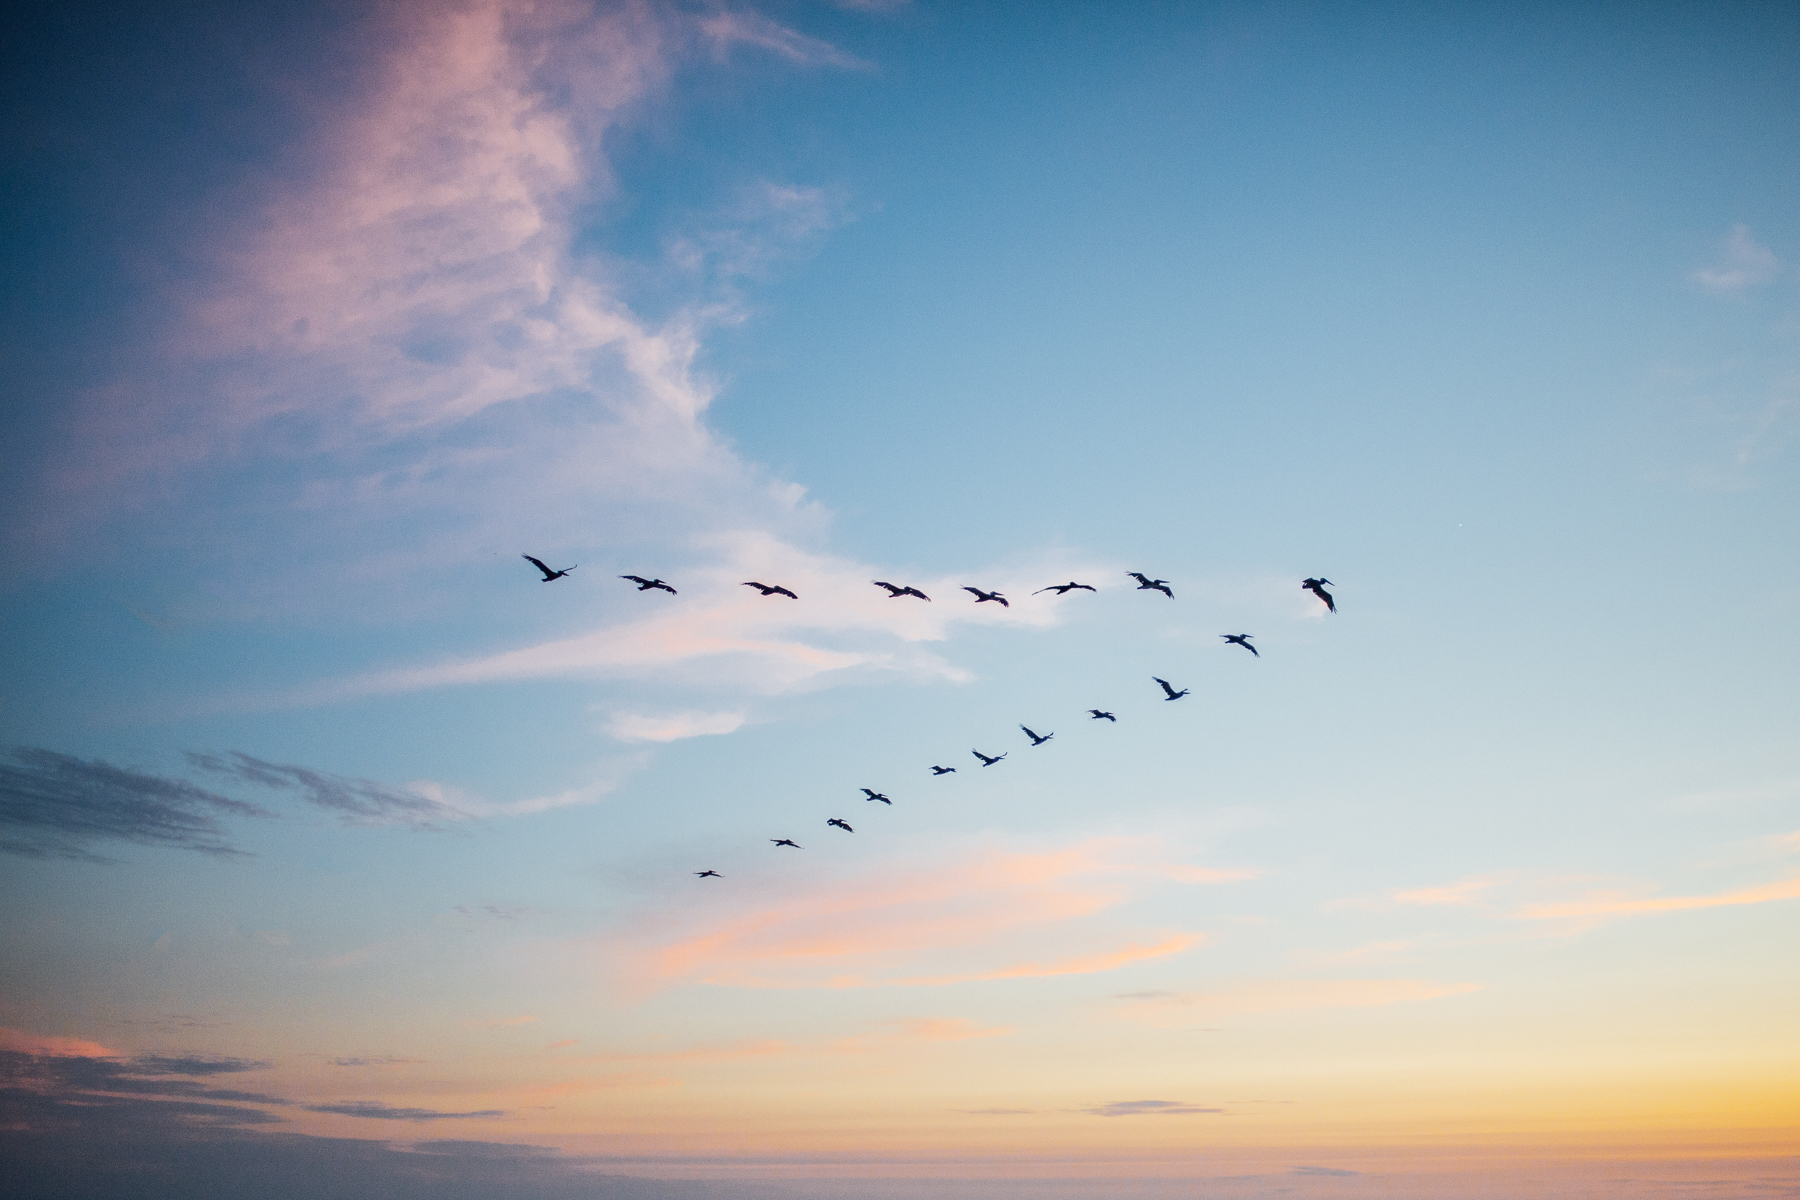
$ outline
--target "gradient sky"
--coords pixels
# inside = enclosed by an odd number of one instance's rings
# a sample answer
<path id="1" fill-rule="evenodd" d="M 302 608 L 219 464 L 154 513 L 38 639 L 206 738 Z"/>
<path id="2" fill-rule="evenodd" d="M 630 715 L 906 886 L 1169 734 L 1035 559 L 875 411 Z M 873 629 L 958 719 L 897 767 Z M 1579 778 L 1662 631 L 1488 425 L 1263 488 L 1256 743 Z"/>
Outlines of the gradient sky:
<path id="1" fill-rule="evenodd" d="M 617 1196 L 1800 1196 L 1800 741 L 1800 473 L 1800 9 L 1773 4 L 1006 4 L 469 2 L 18 6 L 5 18 L 0 603 L 0 1031 L 9 1193 L 221 1195 Z M 889 599 L 870 579 L 917 585 L 933 600 Z M 521 554 L 577 569 L 545 585 Z M 1336 615 L 1298 586 L 1332 578 Z"/>

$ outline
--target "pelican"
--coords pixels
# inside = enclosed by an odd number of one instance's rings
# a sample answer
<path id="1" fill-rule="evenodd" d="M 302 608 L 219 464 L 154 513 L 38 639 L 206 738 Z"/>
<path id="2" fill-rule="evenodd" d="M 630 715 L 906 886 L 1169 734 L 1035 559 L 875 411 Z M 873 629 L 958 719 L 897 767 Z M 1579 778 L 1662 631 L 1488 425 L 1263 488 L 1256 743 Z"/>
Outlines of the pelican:
<path id="1" fill-rule="evenodd" d="M 789 598 L 798 599 L 797 595 L 785 587 L 777 585 L 767 585 L 753 581 L 745 581 L 741 586 L 748 586 L 759 589 L 761 595 L 765 597 L 775 594 L 785 595 Z"/>
<path id="2" fill-rule="evenodd" d="M 1090 709 L 1091 719 L 1104 719 L 1116 723 L 1116 716 L 1111 713 L 1096 709 Z"/>
<path id="3" fill-rule="evenodd" d="M 1034 747 L 1041 745 L 1054 737 L 1054 733 L 1042 735 L 1038 735 L 1027 727 L 1021 724 L 1020 727 L 1031 740 Z"/>
<path id="4" fill-rule="evenodd" d="M 865 801 L 879 801 L 887 805 L 891 806 L 892 803 L 891 799 L 880 793 L 874 791 L 865 787 L 861 789 L 865 794 Z"/>
<path id="5" fill-rule="evenodd" d="M 876 586 L 880 586 L 888 590 L 890 598 L 898 598 L 904 596 L 913 596 L 930 602 L 930 597 L 917 589 L 910 586 L 903 587 L 884 581 L 872 581 Z"/>
<path id="6" fill-rule="evenodd" d="M 1248 650 L 1254 655 L 1260 657 L 1258 649 L 1249 643 L 1253 635 L 1244 634 L 1236 635 L 1219 635 L 1229 644 L 1236 644 Z"/>
<path id="7" fill-rule="evenodd" d="M 671 594 L 677 594 L 676 589 L 659 579 L 648 579 L 635 575 L 624 575 L 620 577 L 637 583 L 639 592 L 654 588 L 667 591 Z"/>
<path id="8" fill-rule="evenodd" d="M 971 750 L 972 754 L 980 760 L 983 767 L 987 767 L 991 766 L 1005 758 L 1008 754 L 1004 753 L 998 756 L 988 756 L 983 754 L 977 750 Z"/>
<path id="9" fill-rule="evenodd" d="M 1301 586 L 1305 589 L 1310 591 L 1327 605 L 1328 611 L 1335 613 L 1336 609 L 1333 596 L 1325 591 L 1323 585 L 1333 583 L 1329 579 L 1319 578 L 1308 578 L 1303 580 Z"/>
<path id="10" fill-rule="evenodd" d="M 1071 590 L 1079 589 L 1093 592 L 1098 590 L 1091 586 L 1071 581 L 1062 585 L 1052 585 L 1031 594 L 1040 594 L 1045 591 L 1055 591 L 1059 597 Z"/>
<path id="11" fill-rule="evenodd" d="M 934 765 L 930 768 L 935 777 L 951 773 L 955 773 L 957 769 Z"/>
<path id="12" fill-rule="evenodd" d="M 1184 689 L 1177 691 L 1166 681 L 1158 677 L 1152 677 L 1160 685 L 1166 693 L 1165 700 L 1170 701 L 1177 700 L 1189 694 L 1189 689 Z"/>
<path id="13" fill-rule="evenodd" d="M 775 846 L 780 847 L 784 846 L 799 849 L 803 848 L 792 840 L 783 838 L 784 839 L 769 839 Z"/>
<path id="14" fill-rule="evenodd" d="M 969 591 L 977 597 L 976 603 L 991 601 L 997 601 L 1004 607 L 1010 607 L 1009 603 L 1003 595 L 997 591 L 987 592 L 978 588 L 965 586 L 962 590 Z"/>
<path id="15" fill-rule="evenodd" d="M 1128 575 L 1139 581 L 1139 590 L 1159 590 L 1172 599 L 1173 592 L 1167 585 L 1168 581 L 1159 579 L 1153 580 L 1138 572 L 1127 572 Z"/>
<path id="16" fill-rule="evenodd" d="M 837 818 L 831 818 L 826 822 L 828 826 L 838 827 L 847 832 L 854 832 L 853 828 L 844 820 Z"/>
<path id="17" fill-rule="evenodd" d="M 702 871 L 694 872 L 697 877 L 704 878 L 708 877 L 723 878 L 720 874 L 714 870 L 707 869 Z"/>
<path id="18" fill-rule="evenodd" d="M 543 574 L 542 582 L 549 582 L 567 576 L 569 572 L 573 570 L 576 566 L 554 571 L 541 560 L 530 555 L 521 556 L 538 568 Z"/>

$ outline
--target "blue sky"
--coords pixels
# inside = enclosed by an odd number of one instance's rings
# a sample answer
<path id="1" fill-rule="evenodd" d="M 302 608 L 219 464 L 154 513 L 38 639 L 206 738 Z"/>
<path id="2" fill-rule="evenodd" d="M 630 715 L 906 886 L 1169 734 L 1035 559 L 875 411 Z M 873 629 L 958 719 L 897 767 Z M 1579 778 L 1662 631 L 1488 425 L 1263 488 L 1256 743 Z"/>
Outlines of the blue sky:
<path id="1" fill-rule="evenodd" d="M 1044 5 L 537 5 L 337 6 L 151 14 L 101 5 L 15 17 L 6 182 L 5 633 L 5 1049 L 35 1062 L 249 1061 L 280 1129 L 312 1138 L 530 1143 L 656 1175 L 711 1154 L 727 1179 L 879 1149 L 897 1177 L 945 1154 L 988 1155 L 1022 1180 L 1053 1146 L 1102 1178 L 1153 1176 L 1144 1156 L 1230 1151 L 1291 1173 L 1328 1146 L 1370 1177 L 1422 1126 L 1439 1146 L 1776 1151 L 1795 979 L 1783 946 L 1796 891 L 1794 424 L 1800 385 L 1794 14 L 1783 6 Z M 919 584 L 933 601 L 887 600 L 869 579 Z M 1334 616 L 1298 587 L 1311 574 L 1334 579 Z M 739 579 L 787 583 L 802 599 L 756 597 Z M 667 578 L 680 593 L 636 592 L 623 573 Z M 1132 588 L 1135 569 L 1172 582 L 1174 598 Z M 521 553 L 576 570 L 543 585 Z M 1014 606 L 976 605 L 965 584 L 1004 590 Z M 1073 578 L 1100 592 L 1031 595 Z M 1151 675 L 1194 691 L 1164 704 Z"/>

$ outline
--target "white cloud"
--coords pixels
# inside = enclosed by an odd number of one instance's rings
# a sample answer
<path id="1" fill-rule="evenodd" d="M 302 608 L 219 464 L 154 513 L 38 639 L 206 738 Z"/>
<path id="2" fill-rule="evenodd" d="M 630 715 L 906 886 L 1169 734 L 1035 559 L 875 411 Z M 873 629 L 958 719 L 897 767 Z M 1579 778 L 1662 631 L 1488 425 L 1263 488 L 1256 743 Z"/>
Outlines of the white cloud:
<path id="1" fill-rule="evenodd" d="M 629 742 L 668 742 L 697 736 L 729 734 L 744 725 L 745 715 L 741 712 L 716 712 L 682 711 L 660 715 L 617 713 L 607 722 L 607 732 L 617 740 Z"/>
<path id="2" fill-rule="evenodd" d="M 1755 240 L 1746 224 L 1737 224 L 1726 238 L 1722 260 L 1718 266 L 1700 269 L 1694 273 L 1694 278 L 1704 287 L 1717 292 L 1736 293 L 1771 282 L 1780 274 L 1780 261 L 1772 250 Z"/>

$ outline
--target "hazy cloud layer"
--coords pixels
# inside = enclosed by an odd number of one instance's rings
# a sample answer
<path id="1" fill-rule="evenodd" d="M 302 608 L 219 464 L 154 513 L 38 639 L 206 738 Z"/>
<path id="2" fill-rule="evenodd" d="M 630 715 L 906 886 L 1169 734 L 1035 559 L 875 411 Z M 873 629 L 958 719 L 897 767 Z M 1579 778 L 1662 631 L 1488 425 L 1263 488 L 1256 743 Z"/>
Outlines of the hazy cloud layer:
<path id="1" fill-rule="evenodd" d="M 271 817 L 269 810 L 212 792 L 189 783 L 37 748 L 15 748 L 10 763 L 0 761 L 0 849 L 33 856 L 51 855 L 100 861 L 87 847 L 96 842 L 118 841 L 191 850 L 214 855 L 242 854 L 228 842 L 220 815 Z"/>
<path id="2" fill-rule="evenodd" d="M 1080 1111 L 1102 1116 L 1111 1117 L 1142 1115 L 1177 1115 L 1219 1113 L 1225 1111 L 1220 1108 L 1199 1106 L 1180 1101 L 1138 1100 L 1109 1103 Z"/>
<path id="3" fill-rule="evenodd" d="M 489 1110 L 450 1112 L 408 1107 L 393 1107 L 377 1102 L 342 1102 L 333 1104 L 303 1106 L 307 1111 L 385 1120 L 418 1122 L 448 1119 L 505 1117 L 507 1113 L 502 1110 Z"/>

